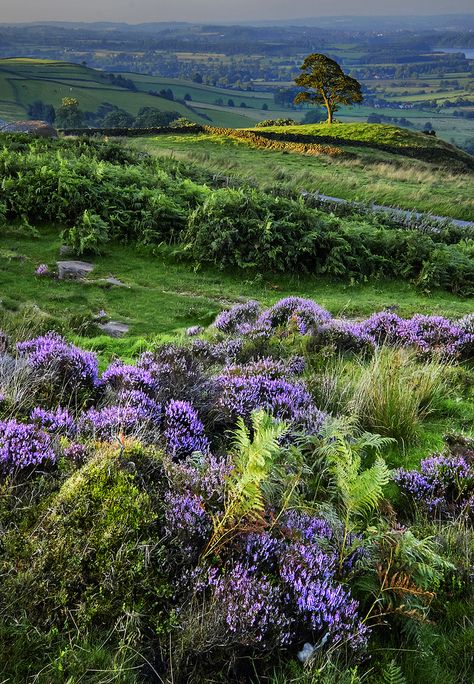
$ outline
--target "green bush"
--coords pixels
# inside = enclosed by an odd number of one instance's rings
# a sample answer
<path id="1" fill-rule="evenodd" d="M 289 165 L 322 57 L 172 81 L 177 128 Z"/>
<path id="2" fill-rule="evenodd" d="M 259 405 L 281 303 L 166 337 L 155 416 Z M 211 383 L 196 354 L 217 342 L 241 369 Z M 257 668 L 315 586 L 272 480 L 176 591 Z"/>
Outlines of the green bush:
<path id="1" fill-rule="evenodd" d="M 75 254 L 80 255 L 87 253 L 101 254 L 103 245 L 109 240 L 109 225 L 98 215 L 85 210 L 79 222 L 75 224 L 72 228 L 65 232 L 64 236 L 67 242 L 73 249 Z"/>
<path id="2" fill-rule="evenodd" d="M 313 255 L 317 252 L 318 239 L 324 223 L 333 221 L 306 207 L 303 203 L 265 195 L 256 191 L 222 189 L 211 193 L 204 203 L 191 212 L 183 239 L 185 252 L 198 262 L 208 262 L 224 267 L 254 268 L 261 270 L 285 271 L 291 267 L 309 271 L 316 260 Z"/>

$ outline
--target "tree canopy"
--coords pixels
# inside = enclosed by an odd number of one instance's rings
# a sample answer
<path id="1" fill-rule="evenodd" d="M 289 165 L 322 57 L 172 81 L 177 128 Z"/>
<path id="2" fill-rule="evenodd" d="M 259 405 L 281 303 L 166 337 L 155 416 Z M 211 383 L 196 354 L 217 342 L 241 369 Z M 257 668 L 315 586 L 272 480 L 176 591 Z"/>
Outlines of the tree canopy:
<path id="1" fill-rule="evenodd" d="M 301 68 L 302 73 L 295 79 L 295 84 L 306 89 L 302 92 L 298 93 L 295 98 L 294 103 L 303 103 L 324 104 L 327 110 L 327 122 L 332 123 L 334 114 L 341 104 L 350 104 L 362 102 L 363 97 L 361 90 L 361 84 L 355 79 L 345 74 L 338 63 L 323 54 L 315 53 L 306 57 Z"/>
<path id="2" fill-rule="evenodd" d="M 63 97 L 61 104 L 56 113 L 56 122 L 60 128 L 78 128 L 84 126 L 84 114 L 79 107 L 79 102 L 76 98 L 70 97 Z"/>

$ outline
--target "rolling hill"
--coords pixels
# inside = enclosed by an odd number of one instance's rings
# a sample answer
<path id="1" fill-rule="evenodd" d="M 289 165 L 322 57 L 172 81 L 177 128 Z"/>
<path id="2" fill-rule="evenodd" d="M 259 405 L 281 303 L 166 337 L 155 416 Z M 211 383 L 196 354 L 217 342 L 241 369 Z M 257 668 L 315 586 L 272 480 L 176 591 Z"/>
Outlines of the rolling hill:
<path id="1" fill-rule="evenodd" d="M 99 106 L 105 102 L 123 109 L 135 116 L 141 107 L 153 107 L 163 111 L 176 111 L 186 118 L 199 123 L 208 122 L 224 126 L 247 126 L 262 118 L 261 112 L 253 119 L 243 115 L 244 108 L 219 107 L 213 103 L 219 90 L 195 87 L 191 89 L 191 96 L 194 100 L 199 92 L 202 102 L 189 107 L 180 102 L 174 101 L 150 93 L 171 85 L 154 78 L 134 74 L 133 79 L 138 91 L 132 91 L 111 83 L 106 73 L 78 64 L 49 60 L 15 58 L 0 60 L 0 118 L 11 120 L 26 118 L 28 106 L 37 99 L 57 107 L 60 103 L 62 98 L 68 96 L 77 97 L 83 111 L 96 111 Z M 180 100 L 190 88 L 182 82 L 174 94 Z"/>

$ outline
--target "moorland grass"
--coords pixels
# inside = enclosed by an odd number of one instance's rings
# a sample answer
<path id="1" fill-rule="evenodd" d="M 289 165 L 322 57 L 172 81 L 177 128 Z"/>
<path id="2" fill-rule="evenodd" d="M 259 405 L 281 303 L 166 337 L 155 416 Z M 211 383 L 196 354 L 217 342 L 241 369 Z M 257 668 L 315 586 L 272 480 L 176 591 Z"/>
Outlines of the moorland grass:
<path id="1" fill-rule="evenodd" d="M 154 155 L 171 157 L 191 161 L 221 177 L 236 177 L 268 190 L 321 192 L 328 195 L 369 204 L 373 203 L 471 221 L 474 215 L 474 200 L 472 196 L 472 174 L 455 174 L 448 168 L 443 168 L 421 161 L 363 148 L 346 148 L 357 155 L 350 159 L 323 156 L 315 157 L 263 149 L 253 149 L 243 142 L 229 139 L 224 136 L 202 135 L 188 135 L 185 140 L 179 136 L 167 135 L 134 140 L 131 144 Z"/>

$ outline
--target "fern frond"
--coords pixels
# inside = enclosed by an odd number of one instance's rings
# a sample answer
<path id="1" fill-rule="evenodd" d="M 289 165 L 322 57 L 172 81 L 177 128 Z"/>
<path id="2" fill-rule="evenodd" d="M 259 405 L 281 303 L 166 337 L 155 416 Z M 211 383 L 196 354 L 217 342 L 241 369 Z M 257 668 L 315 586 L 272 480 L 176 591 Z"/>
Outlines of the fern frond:
<path id="1" fill-rule="evenodd" d="M 203 557 L 217 551 L 240 531 L 242 524 L 257 523 L 262 521 L 266 500 L 265 484 L 269 482 L 276 465 L 276 461 L 281 449 L 279 441 L 288 429 L 286 424 L 276 420 L 264 411 L 260 410 L 253 413 L 251 418 L 252 432 L 247 428 L 242 418 L 238 419 L 233 441 L 234 453 L 234 467 L 226 482 L 225 502 L 224 511 L 220 517 L 215 517 L 213 521 L 213 534 L 204 552 Z"/>
<path id="2" fill-rule="evenodd" d="M 390 663 L 384 668 L 383 673 L 383 680 L 384 684 L 407 684 L 407 681 L 401 669 L 397 664 L 395 660 L 392 659 Z"/>
<path id="3" fill-rule="evenodd" d="M 388 483 L 391 476 L 391 472 L 382 458 L 378 457 L 373 466 L 359 474 L 348 483 L 349 499 L 348 504 L 353 514 L 359 516 L 370 512 L 376 508 L 383 495 L 383 489 Z"/>

